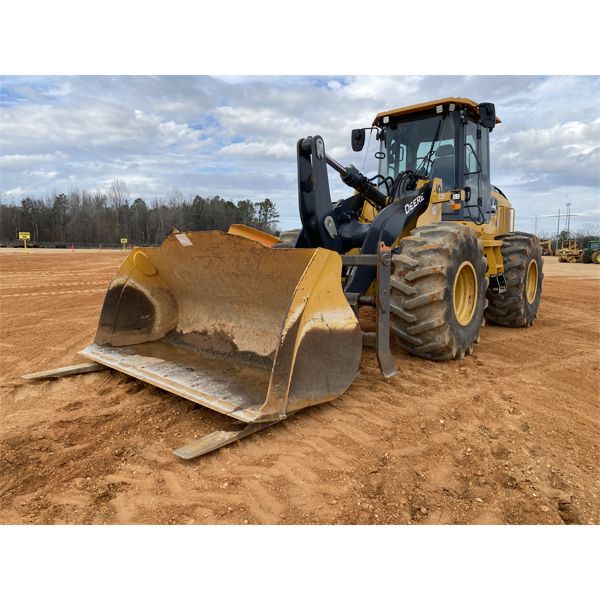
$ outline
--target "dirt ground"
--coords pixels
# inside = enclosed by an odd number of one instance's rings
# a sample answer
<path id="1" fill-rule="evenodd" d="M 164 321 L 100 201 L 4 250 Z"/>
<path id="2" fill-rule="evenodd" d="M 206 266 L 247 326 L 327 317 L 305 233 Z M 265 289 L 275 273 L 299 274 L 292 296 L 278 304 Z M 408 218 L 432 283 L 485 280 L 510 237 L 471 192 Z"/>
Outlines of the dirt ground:
<path id="1" fill-rule="evenodd" d="M 394 347 L 400 375 L 388 382 L 381 378 L 372 349 L 364 351 L 361 374 L 344 396 L 329 404 L 308 409 L 280 424 L 195 461 L 185 462 L 171 454 L 171 450 L 232 420 L 111 370 L 33 384 L 20 380 L 20 374 L 83 362 L 75 353 L 92 341 L 106 287 L 125 253 L 112 251 L 56 252 L 6 250 L 0 253 L 0 523 L 280 523 L 406 524 L 411 523 L 600 523 L 600 266 L 559 264 L 554 258 L 546 258 L 542 305 L 534 328 L 514 329 L 486 326 L 473 356 L 457 362 L 439 364 L 413 358 Z"/>

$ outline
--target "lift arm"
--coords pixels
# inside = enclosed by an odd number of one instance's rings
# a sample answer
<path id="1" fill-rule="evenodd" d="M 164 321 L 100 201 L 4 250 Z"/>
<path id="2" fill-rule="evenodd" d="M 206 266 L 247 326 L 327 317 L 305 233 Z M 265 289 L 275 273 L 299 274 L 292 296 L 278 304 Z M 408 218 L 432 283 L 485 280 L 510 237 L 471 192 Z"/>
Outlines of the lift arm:
<path id="1" fill-rule="evenodd" d="M 427 184 L 418 190 L 408 192 L 390 204 L 388 198 L 366 177 L 353 167 L 346 168 L 326 154 L 324 142 L 320 136 L 299 139 L 297 147 L 299 199 L 299 210 L 303 228 L 295 247 L 323 247 L 344 254 L 352 248 L 360 248 L 363 255 L 376 255 L 380 242 L 390 247 L 404 231 L 415 226 L 417 218 L 428 208 L 432 184 Z M 363 263 L 352 268 L 345 292 L 364 294 L 376 277 L 376 268 Z M 328 165 L 338 172 L 345 183 L 358 192 L 350 197 L 333 204 L 331 200 L 327 169 Z M 357 221 L 366 199 L 380 209 L 377 216 L 370 224 Z"/>

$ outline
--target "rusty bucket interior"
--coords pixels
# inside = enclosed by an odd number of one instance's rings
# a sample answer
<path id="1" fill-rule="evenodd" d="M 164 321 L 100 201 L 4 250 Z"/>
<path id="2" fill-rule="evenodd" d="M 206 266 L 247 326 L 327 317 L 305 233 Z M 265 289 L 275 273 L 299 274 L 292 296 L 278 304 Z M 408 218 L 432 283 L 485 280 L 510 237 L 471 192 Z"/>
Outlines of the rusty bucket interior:
<path id="1" fill-rule="evenodd" d="M 288 413 L 338 397 L 346 390 L 358 374 L 362 345 L 360 326 L 341 288 L 341 257 L 325 249 L 302 249 L 268 248 L 253 240 L 217 231 L 170 234 L 159 248 L 134 248 L 119 269 L 107 291 L 94 342 L 79 353 L 87 358 L 245 422 L 265 422 L 282 418 Z"/>

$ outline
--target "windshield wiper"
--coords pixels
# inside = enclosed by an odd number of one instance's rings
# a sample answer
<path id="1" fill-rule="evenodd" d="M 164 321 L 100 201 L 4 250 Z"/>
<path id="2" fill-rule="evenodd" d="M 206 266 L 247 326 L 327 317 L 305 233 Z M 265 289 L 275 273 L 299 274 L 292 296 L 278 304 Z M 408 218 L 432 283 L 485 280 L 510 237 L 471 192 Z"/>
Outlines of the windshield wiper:
<path id="1" fill-rule="evenodd" d="M 435 152 L 434 148 L 435 144 L 440 138 L 443 132 L 442 125 L 445 121 L 446 116 L 444 115 L 440 120 L 433 140 L 432 141 L 431 146 L 427 154 L 423 158 L 419 166 L 416 171 L 417 175 L 422 176 L 428 175 L 429 169 L 429 165 L 433 164 L 432 156 Z"/>

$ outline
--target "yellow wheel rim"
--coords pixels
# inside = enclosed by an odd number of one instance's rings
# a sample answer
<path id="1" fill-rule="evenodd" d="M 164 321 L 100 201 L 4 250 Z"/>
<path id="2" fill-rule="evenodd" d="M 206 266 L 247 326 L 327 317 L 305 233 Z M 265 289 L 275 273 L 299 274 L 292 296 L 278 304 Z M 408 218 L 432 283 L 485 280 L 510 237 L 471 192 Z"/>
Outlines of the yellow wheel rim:
<path id="1" fill-rule="evenodd" d="M 538 268 L 536 260 L 531 260 L 529 264 L 527 272 L 526 285 L 526 297 L 529 304 L 533 303 L 536 295 L 538 284 Z"/>
<path id="2" fill-rule="evenodd" d="M 453 304 L 455 316 L 461 326 L 467 326 L 471 321 L 475 312 L 478 288 L 476 275 L 474 267 L 469 261 L 465 261 L 460 266 L 458 270 L 454 281 L 453 296 Z"/>

